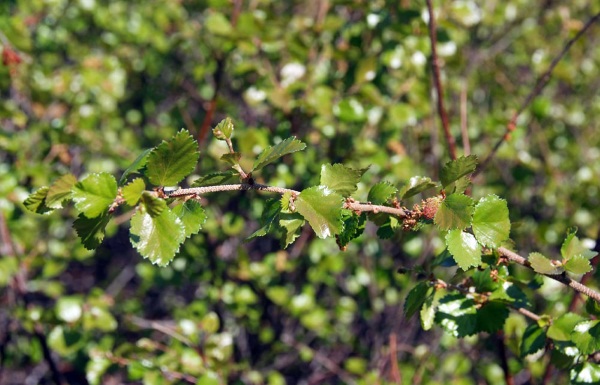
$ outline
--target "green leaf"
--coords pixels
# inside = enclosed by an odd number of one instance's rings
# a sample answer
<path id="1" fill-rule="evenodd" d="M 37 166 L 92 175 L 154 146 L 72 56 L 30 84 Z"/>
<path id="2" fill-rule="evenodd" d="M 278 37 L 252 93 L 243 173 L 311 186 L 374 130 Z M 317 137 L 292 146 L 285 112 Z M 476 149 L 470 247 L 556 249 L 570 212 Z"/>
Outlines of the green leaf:
<path id="1" fill-rule="evenodd" d="M 276 145 L 263 150 L 254 163 L 252 171 L 258 170 L 271 163 L 283 156 L 295 152 L 306 149 L 306 144 L 298 140 L 294 137 L 290 137 L 282 141 Z"/>
<path id="2" fill-rule="evenodd" d="M 428 298 L 428 292 L 434 290 L 425 282 L 419 282 L 409 293 L 404 304 L 404 310 L 405 318 L 411 318 L 416 312 L 420 310 L 425 302 Z"/>
<path id="3" fill-rule="evenodd" d="M 126 203 L 130 206 L 135 206 L 140 199 L 145 189 L 145 184 L 142 178 L 136 178 L 128 184 L 122 188 L 122 196 Z"/>
<path id="4" fill-rule="evenodd" d="M 281 211 L 281 202 L 277 199 L 270 199 L 266 201 L 265 207 L 261 216 L 261 223 L 262 227 L 257 230 L 244 241 L 249 241 L 255 238 L 267 235 L 273 228 L 278 218 Z"/>
<path id="5" fill-rule="evenodd" d="M 181 221 L 183 223 L 185 231 L 185 237 L 188 238 L 199 231 L 206 220 L 206 216 L 205 211 L 202 206 L 197 200 L 190 199 L 181 204 L 176 206 L 171 210 Z"/>
<path id="6" fill-rule="evenodd" d="M 406 184 L 401 188 L 399 193 L 400 199 L 406 199 L 411 197 L 417 194 L 437 186 L 437 183 L 433 182 L 430 178 L 426 177 L 419 176 L 415 176 L 410 178 L 407 184 Z"/>
<path id="7" fill-rule="evenodd" d="M 357 189 L 357 184 L 360 180 L 366 169 L 358 170 L 347 167 L 341 164 L 322 164 L 321 171 L 320 184 L 326 186 L 337 193 L 345 197 L 347 197 L 354 193 Z"/>
<path id="8" fill-rule="evenodd" d="M 145 149 L 134 161 L 123 173 L 119 181 L 119 185 L 122 186 L 127 180 L 127 179 L 131 174 L 136 173 L 146 165 L 149 155 L 153 148 Z"/>
<path id="9" fill-rule="evenodd" d="M 44 214 L 53 211 L 54 209 L 47 206 L 46 203 L 46 198 L 49 190 L 49 186 L 43 186 L 28 196 L 23 202 L 24 206 L 30 211 L 39 214 Z"/>
<path id="10" fill-rule="evenodd" d="M 592 315 L 598 317 L 600 316 L 600 303 L 599 303 L 590 297 L 588 297 L 585 304 L 586 310 L 589 315 Z"/>
<path id="11" fill-rule="evenodd" d="M 358 215 L 351 213 L 343 218 L 344 224 L 343 229 L 337 237 L 338 246 L 341 248 L 345 247 L 348 243 L 354 239 L 358 238 L 363 232 L 365 227 L 366 219 L 365 213 Z"/>
<path id="12" fill-rule="evenodd" d="M 596 252 L 592 251 L 585 247 L 576 235 L 577 229 L 572 227 L 568 232 L 567 236 L 561 247 L 561 254 L 563 258 L 568 260 L 572 258 L 580 255 L 587 259 L 590 259 L 596 256 L 598 254 Z"/>
<path id="13" fill-rule="evenodd" d="M 150 216 L 145 210 L 138 210 L 131 219 L 130 240 L 132 244 L 144 258 L 148 258 L 152 263 L 162 266 L 168 265 L 178 251 L 181 244 L 185 239 L 185 231 L 184 226 L 181 221 L 170 209 L 166 208 L 159 216 L 155 217 Z"/>
<path id="14" fill-rule="evenodd" d="M 451 194 L 444 199 L 439 206 L 434 218 L 434 222 L 441 230 L 464 229 L 470 225 L 473 211 L 473 199 L 463 194 Z"/>
<path id="15" fill-rule="evenodd" d="M 470 266 L 477 266 L 481 264 L 481 247 L 473 235 L 457 229 L 448 232 L 445 238 L 448 249 L 454 258 L 454 259 L 461 268 L 466 271 Z"/>
<path id="16" fill-rule="evenodd" d="M 545 346 L 546 342 L 546 334 L 544 330 L 537 323 L 533 323 L 528 326 L 525 330 L 522 339 L 520 347 L 520 354 L 521 358 L 528 356 L 537 352 Z"/>
<path id="17" fill-rule="evenodd" d="M 508 208 L 506 201 L 494 195 L 489 195 L 486 197 L 482 198 L 476 206 L 473 215 L 472 226 L 475 236 L 480 243 L 485 246 L 495 248 L 500 246 L 501 242 L 505 241 L 508 237 L 510 232 L 510 224 Z"/>
<path id="18" fill-rule="evenodd" d="M 570 381 L 571 385 L 597 384 L 600 383 L 600 365 L 595 363 L 588 362 L 584 362 L 574 366 L 570 372 Z"/>
<path id="19" fill-rule="evenodd" d="M 148 214 L 153 217 L 158 217 L 167 208 L 166 201 L 153 195 L 153 194 L 145 190 L 142 194 L 141 199 L 142 204 L 144 205 Z"/>
<path id="20" fill-rule="evenodd" d="M 462 338 L 476 333 L 477 319 L 477 311 L 473 299 L 467 298 L 461 294 L 456 293 L 447 295 L 440 300 L 435 317 L 435 322 L 441 326 L 445 331 L 454 336 Z"/>
<path id="21" fill-rule="evenodd" d="M 553 264 L 553 261 L 547 258 L 539 252 L 533 252 L 528 255 L 528 260 L 531 266 L 536 272 L 541 274 L 556 275 L 560 274 L 564 272 L 564 269 L 561 264 L 557 265 Z"/>
<path id="22" fill-rule="evenodd" d="M 590 262 L 588 258 L 583 255 L 577 255 L 570 258 L 564 265 L 565 270 L 570 273 L 579 275 L 584 274 L 593 270 Z"/>
<path id="23" fill-rule="evenodd" d="M 440 173 L 440 179 L 443 187 L 445 187 L 461 178 L 470 174 L 474 172 L 476 168 L 478 161 L 476 155 L 471 155 L 464 157 L 460 157 L 456 159 L 445 164 Z"/>
<path id="24" fill-rule="evenodd" d="M 506 304 L 495 301 L 488 301 L 481 306 L 477 311 L 477 332 L 481 332 L 494 333 L 502 329 L 509 315 L 509 310 Z"/>
<path id="25" fill-rule="evenodd" d="M 299 229 L 305 224 L 305 220 L 297 214 L 281 214 L 282 219 L 279 222 L 280 226 L 284 228 L 285 232 L 284 236 L 282 239 L 282 247 L 285 248 L 296 240 L 299 235 Z"/>
<path id="26" fill-rule="evenodd" d="M 191 187 L 200 187 L 216 185 L 221 185 L 235 182 L 239 182 L 235 172 L 230 170 L 223 172 L 211 173 L 194 181 L 191 185 Z"/>
<path id="27" fill-rule="evenodd" d="M 239 161 L 241 158 L 241 153 L 237 152 L 233 152 L 235 153 L 227 153 L 222 155 L 220 159 L 232 165 L 233 166 L 238 165 Z"/>
<path id="28" fill-rule="evenodd" d="M 295 202 L 295 206 L 298 213 L 302 215 L 309 223 L 319 238 L 326 238 L 338 234 L 341 230 L 343 225 L 342 218 L 342 208 L 343 198 L 338 194 L 329 189 L 325 186 L 317 186 L 303 190 L 298 196 Z"/>
<path id="29" fill-rule="evenodd" d="M 588 321 L 583 321 L 576 324 L 571 335 L 571 339 L 582 354 L 591 354 L 600 350 L 600 320 L 590 320 Z"/>
<path id="30" fill-rule="evenodd" d="M 92 218 L 99 216 L 113 203 L 117 195 L 117 183 L 114 177 L 107 173 L 99 173 L 97 174 L 92 174 L 74 185 L 72 189 L 72 198 L 75 203 L 76 209 L 87 217 Z"/>
<path id="31" fill-rule="evenodd" d="M 217 126 L 212 130 L 214 135 L 216 139 L 220 140 L 224 140 L 229 139 L 232 137 L 234 129 L 234 125 L 231 118 L 227 117 L 217 124 Z"/>
<path id="32" fill-rule="evenodd" d="M 77 181 L 76 177 L 71 174 L 65 174 L 54 182 L 50 188 L 46 197 L 46 205 L 51 208 L 56 209 L 62 208 L 62 203 L 65 199 L 69 199 L 71 195 L 71 190 L 73 186 Z"/>
<path id="33" fill-rule="evenodd" d="M 571 333 L 573 332 L 575 325 L 584 320 L 583 316 L 573 313 L 566 313 L 555 319 L 549 327 L 547 332 L 547 336 L 552 339 L 558 341 L 571 341 Z"/>
<path id="34" fill-rule="evenodd" d="M 107 211 L 106 211 L 100 215 L 94 218 L 86 218 L 83 214 L 79 214 L 78 218 L 74 221 L 73 226 L 86 249 L 91 250 L 96 249 L 104 239 L 106 226 L 111 218 Z"/>
<path id="35" fill-rule="evenodd" d="M 387 215 L 383 214 L 382 217 L 386 218 L 385 223 L 380 224 L 380 226 L 377 231 L 377 236 L 382 239 L 389 239 L 395 234 L 398 227 L 399 227 L 400 223 L 397 218 Z M 377 221 L 377 225 L 381 222 Z"/>
<path id="36" fill-rule="evenodd" d="M 151 151 L 148 157 L 145 175 L 147 176 L 151 183 L 161 186 L 170 186 L 175 185 L 192 172 L 197 164 L 199 156 L 197 149 L 197 143 L 186 130 L 182 130 L 170 140 L 163 142 Z"/>
<path id="37" fill-rule="evenodd" d="M 379 182 L 373 185 L 368 194 L 367 200 L 373 204 L 380 205 L 386 203 L 398 190 L 393 185 L 388 182 Z"/>
<path id="38" fill-rule="evenodd" d="M 429 330 L 434 326 L 436 310 L 435 306 L 436 302 L 435 301 L 436 297 L 438 296 L 440 291 L 434 291 L 433 295 L 428 296 L 422 305 L 420 312 L 420 322 L 423 330 Z"/>

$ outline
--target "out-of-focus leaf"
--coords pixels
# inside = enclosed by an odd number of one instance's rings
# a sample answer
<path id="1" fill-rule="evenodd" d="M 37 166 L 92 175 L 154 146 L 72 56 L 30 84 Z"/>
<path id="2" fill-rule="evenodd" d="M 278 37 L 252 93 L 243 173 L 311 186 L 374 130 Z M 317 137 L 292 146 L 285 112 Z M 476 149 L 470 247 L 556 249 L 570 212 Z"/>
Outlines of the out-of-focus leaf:
<path id="1" fill-rule="evenodd" d="M 110 215 L 106 211 L 100 215 L 94 218 L 88 218 L 82 214 L 79 214 L 78 218 L 74 221 L 73 226 L 86 249 L 91 250 L 95 249 L 100 245 L 104 238 L 105 234 L 105 229 L 110 219 Z"/>
<path id="2" fill-rule="evenodd" d="M 206 216 L 205 211 L 201 204 L 197 200 L 190 199 L 183 203 L 174 207 L 172 211 L 181 221 L 184 226 L 185 232 L 185 237 L 187 238 L 199 231 L 206 220 Z"/>
<path id="3" fill-rule="evenodd" d="M 571 385 L 581 385 L 596 384 L 600 383 L 600 365 L 595 363 L 589 362 L 584 362 L 574 366 L 570 372 L 570 380 Z"/>
<path id="4" fill-rule="evenodd" d="M 236 165 L 238 164 L 240 159 L 241 159 L 241 153 L 237 152 L 233 152 L 235 153 L 229 153 L 223 154 L 220 159 L 232 165 Z"/>
<path id="5" fill-rule="evenodd" d="M 201 187 L 215 185 L 221 185 L 235 182 L 239 182 L 239 179 L 234 171 L 229 170 L 224 172 L 212 173 L 202 177 L 196 180 L 192 183 L 191 187 Z"/>
<path id="6" fill-rule="evenodd" d="M 78 297 L 74 296 L 65 296 L 58 299 L 56 305 L 56 314 L 58 318 L 65 322 L 69 323 L 73 323 L 78 321 L 81 317 L 83 313 L 82 303 L 82 299 Z"/>
<path id="7" fill-rule="evenodd" d="M 488 195 L 480 200 L 476 206 L 473 215 L 472 226 L 476 239 L 483 245 L 489 247 L 499 247 L 502 242 L 508 239 L 510 231 L 510 222 L 508 209 L 506 201 L 494 195 Z"/>
<path id="8" fill-rule="evenodd" d="M 71 174 L 65 174 L 54 182 L 50 187 L 48 193 L 46 197 L 46 205 L 51 208 L 56 209 L 62 208 L 62 202 L 66 199 L 70 198 L 71 192 L 73 186 L 77 181 L 76 177 Z"/>
<path id="9" fill-rule="evenodd" d="M 178 251 L 181 244 L 185 238 L 185 231 L 184 226 L 181 221 L 170 209 L 166 208 L 159 216 L 155 217 L 150 216 L 145 210 L 138 210 L 131 219 L 130 239 L 132 244 L 144 258 L 148 258 L 152 263 L 162 266 L 168 265 Z"/>
<path id="10" fill-rule="evenodd" d="M 262 227 L 257 230 L 244 241 L 249 241 L 255 238 L 267 235 L 272 229 L 281 211 L 281 204 L 279 200 L 275 199 L 269 199 L 266 203 L 265 208 L 261 216 L 261 221 Z"/>
<path id="11" fill-rule="evenodd" d="M 571 341 L 571 334 L 575 327 L 575 325 L 584 320 L 583 316 L 573 313 L 566 313 L 555 319 L 550 326 L 547 331 L 547 336 L 552 339 L 558 341 Z"/>
<path id="12" fill-rule="evenodd" d="M 439 206 L 433 221 L 441 230 L 464 229 L 470 225 L 473 211 L 473 199 L 463 194 L 451 194 L 444 199 Z"/>
<path id="13" fill-rule="evenodd" d="M 72 191 L 72 198 L 75 203 L 76 209 L 87 217 L 92 218 L 99 216 L 112 204 L 117 195 L 117 183 L 114 177 L 107 173 L 99 173 L 97 174 L 92 174 L 74 185 Z"/>
<path id="14" fill-rule="evenodd" d="M 569 230 L 567 236 L 564 241 L 561 247 L 561 254 L 563 258 L 568 260 L 577 256 L 582 256 L 587 259 L 590 259 L 597 255 L 597 253 L 585 247 L 576 235 L 577 229 L 573 228 Z"/>
<path id="15" fill-rule="evenodd" d="M 571 339 L 582 354 L 591 354 L 600 350 L 600 320 L 591 320 L 589 321 L 583 321 L 576 324 L 571 335 Z"/>
<path id="16" fill-rule="evenodd" d="M 535 353 L 544 347 L 546 342 L 546 334 L 544 330 L 537 323 L 533 323 L 528 326 L 525 330 L 522 339 L 520 347 L 520 355 L 522 358 Z"/>
<path id="17" fill-rule="evenodd" d="M 446 244 L 450 253 L 451 253 L 458 265 L 465 271 L 472 266 L 477 266 L 481 264 L 481 247 L 473 235 L 462 231 L 459 228 L 448 232 L 446 236 Z"/>
<path id="18" fill-rule="evenodd" d="M 134 161 L 123 173 L 119 181 L 119 185 L 122 186 L 126 182 L 128 177 L 132 174 L 137 172 L 145 166 L 148 160 L 148 156 L 153 149 L 154 148 L 150 148 L 144 150 Z"/>
<path id="19" fill-rule="evenodd" d="M 306 149 L 306 144 L 298 140 L 294 137 L 290 137 L 273 146 L 263 150 L 254 163 L 252 171 L 256 171 L 273 162 L 283 156 L 289 154 Z"/>
<path id="20" fill-rule="evenodd" d="M 406 318 L 411 318 L 415 313 L 421 309 L 428 297 L 427 293 L 431 290 L 430 286 L 425 282 L 419 282 L 409 293 L 404 304 L 404 313 Z"/>
<path id="21" fill-rule="evenodd" d="M 460 157 L 445 164 L 440 173 L 440 179 L 443 187 L 445 187 L 461 178 L 474 172 L 476 168 L 478 161 L 476 155 L 471 155 L 464 157 Z"/>
<path id="22" fill-rule="evenodd" d="M 587 313 L 594 316 L 599 317 L 600 315 L 600 304 L 592 298 L 588 297 L 588 298 L 585 305 Z"/>
<path id="23" fill-rule="evenodd" d="M 366 170 L 358 170 L 347 167 L 341 164 L 323 164 L 321 168 L 321 173 L 320 184 L 326 186 L 337 193 L 345 197 L 349 196 L 355 192 L 357 188 L 357 184 Z"/>
<path id="24" fill-rule="evenodd" d="M 197 143 L 186 130 L 182 130 L 171 139 L 162 143 L 152 150 L 148 157 L 147 164 L 147 168 L 145 174 L 152 184 L 162 186 L 170 186 L 175 185 L 192 172 L 196 166 L 199 156 Z"/>
<path id="25" fill-rule="evenodd" d="M 130 206 L 135 206 L 141 197 L 143 192 L 145 188 L 145 184 L 142 178 L 136 178 L 128 184 L 122 188 L 122 196 L 126 203 Z"/>
<path id="26" fill-rule="evenodd" d="M 343 198 L 325 186 L 317 186 L 303 190 L 298 196 L 295 202 L 297 212 L 303 216 L 309 223 L 319 238 L 326 238 L 338 234 L 341 230 L 343 225 L 342 218 L 342 208 Z"/>
<path id="27" fill-rule="evenodd" d="M 43 186 L 31 194 L 25 199 L 23 203 L 26 208 L 30 211 L 39 214 L 44 214 L 53 211 L 54 209 L 47 206 L 46 203 L 46 198 L 49 190 L 49 186 Z"/>
<path id="28" fill-rule="evenodd" d="M 488 301 L 477 310 L 477 332 L 482 332 L 493 333 L 502 329 L 509 315 L 509 310 L 506 304 L 494 301 Z"/>
<path id="29" fill-rule="evenodd" d="M 477 312 L 474 301 L 461 294 L 449 294 L 440 299 L 435 318 L 435 322 L 441 326 L 448 333 L 456 337 L 465 337 L 476 333 L 477 319 Z"/>
<path id="30" fill-rule="evenodd" d="M 368 202 L 371 202 L 373 204 L 380 205 L 386 203 L 398 190 L 393 185 L 388 182 L 379 182 L 372 186 L 368 194 Z"/>
<path id="31" fill-rule="evenodd" d="M 410 178 L 408 182 L 401 188 L 399 193 L 400 199 L 406 199 L 411 197 L 417 194 L 437 186 L 437 183 L 433 182 L 430 178 L 426 177 L 419 176 L 415 176 Z"/>

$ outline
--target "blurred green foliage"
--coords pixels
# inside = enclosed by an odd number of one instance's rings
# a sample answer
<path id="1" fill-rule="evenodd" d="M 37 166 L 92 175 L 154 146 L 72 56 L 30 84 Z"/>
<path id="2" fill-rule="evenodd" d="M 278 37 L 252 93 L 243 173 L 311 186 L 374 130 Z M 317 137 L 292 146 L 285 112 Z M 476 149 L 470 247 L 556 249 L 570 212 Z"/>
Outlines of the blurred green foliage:
<path id="1" fill-rule="evenodd" d="M 138 382 L 148 384 L 395 383 L 395 364 L 404 382 L 435 384 L 501 383 L 503 378 L 496 335 L 477 335 L 460 340 L 437 332 L 424 333 L 417 317 L 403 318 L 402 304 L 417 277 L 395 271 L 423 265 L 443 251 L 443 239 L 436 231 L 394 234 L 389 240 L 377 240 L 374 227 L 367 225 L 366 235 L 340 252 L 334 241 L 315 238 L 308 228 L 288 250 L 282 251 L 278 239 L 264 238 L 242 243 L 256 229 L 267 200 L 251 192 L 206 195 L 207 222 L 168 267 L 158 268 L 134 253 L 121 227 L 109 224 L 104 244 L 93 253 L 83 248 L 70 224 L 68 211 L 40 217 L 25 212 L 21 203 L 30 192 L 65 174 L 120 173 L 144 150 L 186 128 L 197 137 L 215 95 L 216 113 L 213 124 L 230 115 L 237 127 L 234 143 L 241 153 L 256 155 L 275 140 L 295 135 L 308 144 L 307 150 L 265 167 L 258 182 L 297 189 L 318 184 L 322 163 L 343 163 L 356 169 L 371 167 L 357 186 L 365 201 L 371 185 L 384 180 L 398 187 L 417 174 L 437 179 L 440 168 L 448 159 L 431 96 L 430 51 L 424 3 L 403 1 L 203 1 L 13 0 L 0 3 L 0 41 L 4 59 L 0 71 L 0 175 L 1 285 L 0 332 L 3 380 L 17 384 L 53 375 L 45 364 L 44 347 L 47 343 L 68 383 Z M 560 256 L 560 241 L 569 227 L 577 225 L 585 243 L 595 240 L 599 231 L 600 143 L 598 79 L 600 75 L 599 27 L 594 28 L 574 45 L 556 69 L 551 82 L 518 121 L 518 128 L 471 189 L 476 198 L 492 193 L 507 199 L 513 225 L 510 235 L 519 251 L 539 250 L 550 256 Z M 541 4 L 523 0 L 483 1 L 434 1 L 439 26 L 438 40 L 453 134 L 460 140 L 462 108 L 472 154 L 485 156 L 504 131 L 505 124 L 554 57 L 592 14 L 600 12 L 600 4 L 582 0 Z M 543 379 L 548 359 L 521 358 L 521 336 L 528 335 L 532 354 L 539 349 L 539 327 L 512 311 L 503 327 L 509 367 L 517 378 Z M 573 294 L 546 281 L 539 296 L 524 287 L 536 314 L 565 314 Z M 226 144 L 204 137 L 197 175 L 224 168 L 218 161 Z M 551 372 L 553 381 L 566 382 L 569 373 Z M 528 278 L 525 270 L 511 267 L 510 274 Z M 243 168 L 251 170 L 253 158 L 240 159 Z M 593 363 L 581 363 L 593 373 Z"/>

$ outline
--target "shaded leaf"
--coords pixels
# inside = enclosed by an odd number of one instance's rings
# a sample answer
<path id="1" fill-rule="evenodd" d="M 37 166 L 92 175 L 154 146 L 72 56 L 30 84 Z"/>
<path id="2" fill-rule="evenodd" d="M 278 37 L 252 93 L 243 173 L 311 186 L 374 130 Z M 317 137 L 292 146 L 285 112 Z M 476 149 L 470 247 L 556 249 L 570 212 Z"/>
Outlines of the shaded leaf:
<path id="1" fill-rule="evenodd" d="M 235 153 L 227 153 L 222 155 L 220 159 L 232 165 L 236 165 L 238 164 L 240 159 L 241 159 L 241 153 L 237 152 L 233 152 Z"/>
<path id="2" fill-rule="evenodd" d="M 234 171 L 229 170 L 222 172 L 212 173 L 202 177 L 194 181 L 191 185 L 191 187 L 201 187 L 215 185 L 221 185 L 235 182 L 239 182 L 239 179 Z"/>
<path id="3" fill-rule="evenodd" d="M 399 193 L 400 199 L 406 199 L 411 197 L 417 194 L 437 186 L 437 183 L 433 182 L 429 177 L 415 176 L 410 178 L 408 182 L 401 188 Z"/>
<path id="4" fill-rule="evenodd" d="M 114 177 L 107 173 L 99 173 L 97 174 L 92 174 L 74 185 L 72 189 L 72 198 L 75 204 L 76 209 L 87 217 L 92 218 L 99 216 L 112 204 L 117 195 L 117 183 Z"/>
<path id="5" fill-rule="evenodd" d="M 570 337 L 582 354 L 591 354 L 599 350 L 600 350 L 600 320 L 591 320 L 589 321 L 583 321 L 576 324 Z"/>
<path id="6" fill-rule="evenodd" d="M 148 258 L 152 263 L 162 266 L 168 265 L 178 251 L 181 244 L 185 238 L 185 231 L 184 226 L 181 221 L 168 207 L 159 216 L 155 217 L 150 216 L 145 210 L 138 210 L 131 219 L 130 240 L 132 244 L 144 258 Z"/>
<path id="7" fill-rule="evenodd" d="M 354 193 L 357 189 L 357 184 L 360 180 L 366 169 L 358 170 L 347 167 L 341 164 L 322 164 L 321 169 L 320 184 L 326 186 L 337 193 L 345 197 L 347 197 Z"/>
<path id="8" fill-rule="evenodd" d="M 24 206 L 30 211 L 39 214 L 44 214 L 53 211 L 54 209 L 47 206 L 46 203 L 46 198 L 49 190 L 49 186 L 43 186 L 28 196 L 23 202 Z"/>
<path id="9" fill-rule="evenodd" d="M 126 182 L 128 177 L 132 174 L 136 173 L 146 165 L 148 158 L 148 156 L 153 149 L 154 148 L 150 148 L 144 150 L 134 161 L 123 173 L 119 181 L 119 185 L 122 186 Z"/>
<path id="10" fill-rule="evenodd" d="M 130 206 L 135 206 L 140 199 L 145 189 L 145 184 L 142 178 L 136 178 L 128 184 L 122 188 L 122 196 L 126 203 Z"/>
<path id="11" fill-rule="evenodd" d="M 261 221 L 262 227 L 257 230 L 244 241 L 249 241 L 255 238 L 267 235 L 273 228 L 278 217 L 281 211 L 281 204 L 279 200 L 275 199 L 269 199 L 266 203 L 265 207 L 261 216 Z"/>
<path id="12" fill-rule="evenodd" d="M 420 310 L 425 302 L 429 297 L 427 294 L 431 288 L 426 282 L 419 282 L 409 293 L 404 304 L 404 314 L 406 318 L 411 318 L 416 312 Z"/>
<path id="13" fill-rule="evenodd" d="M 463 194 L 453 194 L 446 197 L 440 204 L 434 218 L 434 222 L 441 230 L 464 229 L 470 225 L 473 211 L 473 199 Z"/>
<path id="14" fill-rule="evenodd" d="M 263 150 L 254 163 L 252 171 L 258 170 L 271 163 L 283 156 L 295 152 L 306 149 L 306 144 L 298 140 L 294 137 L 290 137 L 282 141 L 276 145 Z"/>
<path id="15" fill-rule="evenodd" d="M 141 199 L 142 204 L 144 205 L 148 214 L 153 217 L 158 217 L 167 208 L 166 201 L 153 195 L 153 194 L 145 190 L 142 194 Z"/>
<path id="16" fill-rule="evenodd" d="M 391 183 L 383 181 L 385 182 L 379 182 L 372 186 L 368 194 L 368 202 L 371 202 L 372 204 L 379 205 L 386 203 L 398 190 Z"/>
<path id="17" fill-rule="evenodd" d="M 501 242 L 505 241 L 508 237 L 510 232 L 510 224 L 508 208 L 506 201 L 494 195 L 489 195 L 486 197 L 482 198 L 476 206 L 473 214 L 472 227 L 476 238 L 482 245 L 495 248 L 500 246 Z"/>
<path id="18" fill-rule="evenodd" d="M 354 239 L 358 238 L 363 232 L 365 227 L 366 220 L 366 216 L 364 212 L 360 215 L 356 215 L 352 213 L 343 219 L 344 223 L 343 229 L 340 233 L 337 238 L 338 246 L 341 248 L 345 247 L 348 243 Z"/>
<path id="19" fill-rule="evenodd" d="M 481 247 L 473 235 L 457 229 L 448 232 L 445 238 L 448 249 L 459 266 L 465 271 L 472 266 L 477 266 L 481 264 Z"/>
<path id="20" fill-rule="evenodd" d="M 74 221 L 73 226 L 86 249 L 91 250 L 95 249 L 100 245 L 104 238 L 105 234 L 105 229 L 110 219 L 110 215 L 106 211 L 100 215 L 94 218 L 88 218 L 82 214 L 79 214 L 78 218 Z"/>
<path id="21" fill-rule="evenodd" d="M 190 199 L 181 204 L 176 206 L 171 210 L 181 221 L 184 226 L 185 232 L 185 237 L 187 238 L 199 231 L 206 220 L 206 216 L 205 211 L 201 204 L 198 201 Z"/>
<path id="22" fill-rule="evenodd" d="M 55 181 L 53 183 L 50 187 L 46 197 L 46 205 L 51 208 L 55 209 L 62 208 L 62 203 L 65 199 L 69 199 L 71 195 L 71 191 L 73 186 L 77 181 L 76 177 L 71 174 L 65 174 Z"/>
<path id="23" fill-rule="evenodd" d="M 600 304 L 596 301 L 590 297 L 588 297 L 585 304 L 586 310 L 588 314 L 598 317 L 600 316 Z"/>
<path id="24" fill-rule="evenodd" d="M 528 255 L 528 260 L 532 268 L 538 273 L 543 274 L 556 275 L 560 274 L 564 272 L 564 268 L 560 265 L 555 265 L 552 260 L 547 258 L 539 252 L 533 252 Z"/>
<path id="25" fill-rule="evenodd" d="M 232 122 L 231 118 L 227 117 L 220 122 L 212 131 L 216 139 L 220 140 L 224 140 L 229 139 L 233 136 L 234 126 L 233 122 Z"/>
<path id="26" fill-rule="evenodd" d="M 463 177 L 473 173 L 475 171 L 478 161 L 476 155 L 471 155 L 460 157 L 445 164 L 440 173 L 440 178 L 443 188 Z"/>
<path id="27" fill-rule="evenodd" d="M 309 223 L 319 238 L 324 238 L 329 237 L 339 233 L 343 227 L 342 216 L 342 208 L 343 198 L 338 194 L 329 189 L 325 186 L 317 186 L 303 190 L 298 196 L 295 202 L 295 206 L 298 213 L 302 215 Z"/>
<path id="28" fill-rule="evenodd" d="M 147 164 L 147 168 L 145 174 L 152 184 L 162 186 L 171 186 L 176 184 L 191 173 L 194 169 L 198 161 L 199 155 L 197 148 L 197 143 L 186 130 L 181 130 L 171 139 L 163 142 L 152 150 L 148 157 Z"/>
<path id="29" fill-rule="evenodd" d="M 279 222 L 280 226 L 284 229 L 285 233 L 282 239 L 282 247 L 285 248 L 295 241 L 300 234 L 299 229 L 304 225 L 305 221 L 303 218 L 296 214 L 284 214 Z"/>
<path id="30" fill-rule="evenodd" d="M 509 315 L 509 310 L 505 303 L 494 301 L 488 301 L 482 305 L 482 307 L 477 310 L 477 332 L 484 332 L 493 333 L 502 329 Z"/>
<path id="31" fill-rule="evenodd" d="M 533 323 L 528 326 L 525 330 L 521 341 L 520 350 L 520 356 L 523 358 L 529 355 L 533 354 L 537 352 L 545 346 L 546 340 L 546 334 L 544 330 L 537 323 Z"/>
<path id="32" fill-rule="evenodd" d="M 385 218 L 385 223 L 381 224 L 377 231 L 377 236 L 382 239 L 389 239 L 395 234 L 400 222 L 395 217 L 384 214 L 381 216 Z M 377 220 L 377 224 L 379 224 L 379 220 Z"/>

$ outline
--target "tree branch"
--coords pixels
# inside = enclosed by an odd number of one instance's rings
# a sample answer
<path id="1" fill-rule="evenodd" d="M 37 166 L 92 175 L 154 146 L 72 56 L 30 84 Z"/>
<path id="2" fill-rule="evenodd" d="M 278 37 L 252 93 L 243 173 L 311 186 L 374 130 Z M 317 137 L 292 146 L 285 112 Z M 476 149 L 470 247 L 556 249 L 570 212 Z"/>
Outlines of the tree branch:
<path id="1" fill-rule="evenodd" d="M 531 103 L 542 91 L 549 81 L 553 71 L 560 61 L 566 54 L 574 43 L 585 34 L 585 33 L 594 23 L 600 19 L 600 13 L 597 13 L 587 21 L 583 28 L 571 39 L 567 42 L 559 54 L 554 58 L 546 71 L 538 78 L 534 87 L 506 125 L 506 130 L 504 134 L 494 147 L 491 152 L 479 166 L 473 175 L 475 177 L 487 166 L 490 160 L 494 157 L 501 145 L 509 139 L 511 134 L 516 128 L 516 122 L 518 118 Z"/>
<path id="2" fill-rule="evenodd" d="M 570 287 L 576 291 L 580 293 L 584 294 L 591 298 L 600 304 L 600 293 L 572 279 L 563 273 L 564 274 L 556 275 L 541 274 L 547 277 L 555 280 L 565 285 Z M 503 247 L 501 247 L 497 249 L 499 254 L 512 261 L 516 263 L 529 268 L 533 270 L 529 261 L 525 258 Z"/>
<path id="3" fill-rule="evenodd" d="M 432 68 L 434 84 L 437 94 L 437 99 L 438 111 L 444 132 L 450 155 L 453 160 L 457 158 L 456 152 L 455 139 L 450 133 L 449 120 L 444 104 L 444 96 L 439 67 L 439 60 L 437 54 L 436 24 L 431 0 L 426 0 L 429 16 L 429 33 L 431 44 L 432 64 Z"/>

